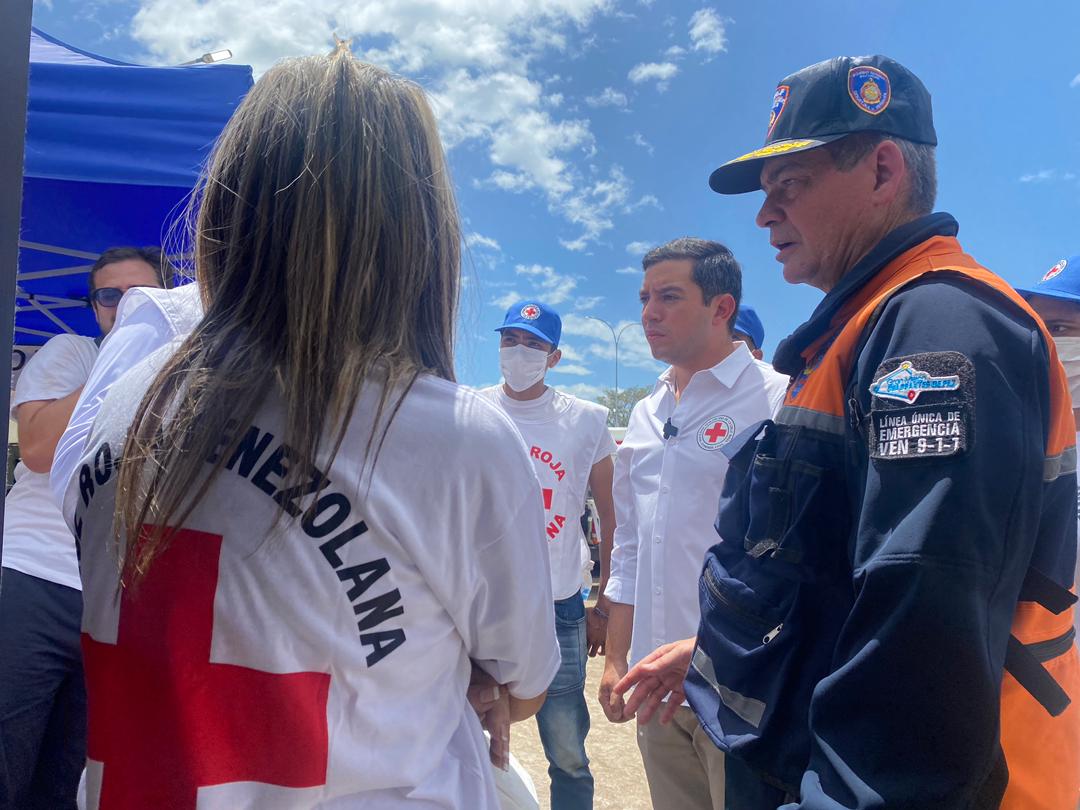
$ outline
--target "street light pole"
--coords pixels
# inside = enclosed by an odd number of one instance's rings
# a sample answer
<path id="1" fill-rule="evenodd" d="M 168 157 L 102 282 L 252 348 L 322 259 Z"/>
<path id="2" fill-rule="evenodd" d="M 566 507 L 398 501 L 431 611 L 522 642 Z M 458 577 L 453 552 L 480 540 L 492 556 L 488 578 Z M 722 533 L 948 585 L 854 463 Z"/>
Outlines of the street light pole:
<path id="1" fill-rule="evenodd" d="M 586 315 L 586 317 L 597 321 L 608 327 L 612 334 L 615 352 L 615 397 L 617 402 L 619 390 L 618 376 L 619 356 L 619 343 L 623 334 L 628 328 L 641 325 L 635 322 L 631 322 L 626 324 L 617 331 L 611 323 L 604 319 L 591 315 Z"/>

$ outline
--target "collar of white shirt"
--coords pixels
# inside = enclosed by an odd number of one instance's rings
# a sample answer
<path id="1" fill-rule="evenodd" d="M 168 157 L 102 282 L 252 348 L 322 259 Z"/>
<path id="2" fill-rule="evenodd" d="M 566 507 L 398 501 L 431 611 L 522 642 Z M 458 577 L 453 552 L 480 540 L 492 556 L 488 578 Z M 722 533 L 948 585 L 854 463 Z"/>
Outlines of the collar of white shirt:
<path id="1" fill-rule="evenodd" d="M 721 361 L 712 367 L 696 372 L 692 377 L 686 388 L 697 387 L 694 383 L 697 379 L 711 377 L 727 388 L 733 388 L 746 367 L 754 362 L 753 356 L 743 342 L 735 342 L 733 351 Z M 653 391 L 654 396 L 657 392 L 665 390 L 675 394 L 674 367 L 668 367 L 659 377 Z M 654 397 L 651 404 L 657 406 L 663 397 Z"/>

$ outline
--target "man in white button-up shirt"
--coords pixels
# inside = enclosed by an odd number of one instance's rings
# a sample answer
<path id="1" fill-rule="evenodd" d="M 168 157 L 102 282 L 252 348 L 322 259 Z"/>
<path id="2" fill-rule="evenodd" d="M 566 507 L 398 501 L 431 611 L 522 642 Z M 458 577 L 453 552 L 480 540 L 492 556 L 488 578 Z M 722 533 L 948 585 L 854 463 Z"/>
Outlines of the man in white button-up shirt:
<path id="1" fill-rule="evenodd" d="M 683 237 L 651 251 L 643 259 L 642 323 L 654 357 L 670 363 L 651 395 L 636 404 L 616 460 L 614 491 L 617 522 L 607 594 L 611 605 L 600 700 L 608 719 L 619 723 L 631 718 L 622 701 L 611 689 L 631 666 L 664 644 L 695 635 L 699 622 L 697 583 L 706 550 L 717 540 L 712 524 L 728 461 L 721 450 L 741 430 L 772 415 L 782 402 L 789 379 L 753 357 L 744 343 L 733 341 L 731 329 L 741 296 L 741 271 L 731 252 L 719 243 Z M 638 740 L 656 810 L 719 810 L 724 807 L 722 754 L 705 735 L 688 706 L 668 707 L 671 723 L 659 723 L 659 715 L 638 724 Z"/>

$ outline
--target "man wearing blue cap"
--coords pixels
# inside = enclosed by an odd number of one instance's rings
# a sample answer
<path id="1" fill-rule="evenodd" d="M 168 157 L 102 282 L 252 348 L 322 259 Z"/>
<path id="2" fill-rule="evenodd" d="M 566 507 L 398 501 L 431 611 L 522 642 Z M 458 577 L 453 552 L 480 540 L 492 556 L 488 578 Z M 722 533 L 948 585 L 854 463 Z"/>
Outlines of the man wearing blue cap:
<path id="1" fill-rule="evenodd" d="M 608 580 L 615 517 L 611 494 L 615 445 L 607 428 L 607 409 L 548 387 L 544 375 L 560 361 L 561 320 L 555 309 L 533 298 L 512 304 L 497 330 L 500 334 L 500 366 L 505 382 L 480 391 L 510 416 L 525 440 L 539 480 L 546 513 L 551 580 L 562 665 L 548 689 L 546 700 L 536 718 L 549 769 L 552 810 L 586 810 L 592 807 L 594 785 L 584 744 L 590 725 L 584 691 L 587 656 L 603 652 L 608 606 L 603 590 Z M 591 570 L 591 559 L 579 519 L 591 488 L 601 529 L 601 582 L 596 607 L 586 611 L 581 594 L 583 580 Z"/>
<path id="2" fill-rule="evenodd" d="M 811 284 L 826 294 L 808 320 L 776 348 L 774 366 L 794 379 L 777 417 L 733 441 L 715 529 L 721 540 L 708 551 L 700 581 L 701 621 L 696 641 L 677 643 L 624 680 L 641 685 L 626 704 L 652 710 L 666 690 L 685 693 L 710 738 L 726 752 L 728 797 L 738 809 L 1001 808 L 1008 810 L 1075 810 L 1080 790 L 1080 670 L 1072 624 L 1076 536 L 1076 431 L 1069 386 L 1051 335 L 1021 295 L 962 250 L 953 217 L 932 211 L 936 194 L 935 133 L 929 92 L 914 74 L 887 56 L 831 58 L 783 78 L 773 93 L 764 146 L 724 164 L 709 177 L 712 189 L 723 194 L 764 191 L 756 223 L 768 231 L 786 282 Z"/>
<path id="3" fill-rule="evenodd" d="M 763 353 L 762 348 L 765 336 L 764 327 L 759 317 L 753 308 L 745 304 L 740 304 L 735 324 L 732 330 L 733 338 L 744 342 L 754 358 L 758 360 L 763 360 Z"/>
<path id="4" fill-rule="evenodd" d="M 1057 262 L 1045 273 L 1039 283 L 1030 288 L 1018 290 L 1041 317 L 1053 338 L 1058 356 L 1062 363 L 1068 380 L 1074 416 L 1080 440 L 1080 254 Z M 1080 611 L 1074 616 L 1075 629 L 1080 633 Z M 1077 564 L 1077 580 L 1080 581 L 1080 555 Z"/>

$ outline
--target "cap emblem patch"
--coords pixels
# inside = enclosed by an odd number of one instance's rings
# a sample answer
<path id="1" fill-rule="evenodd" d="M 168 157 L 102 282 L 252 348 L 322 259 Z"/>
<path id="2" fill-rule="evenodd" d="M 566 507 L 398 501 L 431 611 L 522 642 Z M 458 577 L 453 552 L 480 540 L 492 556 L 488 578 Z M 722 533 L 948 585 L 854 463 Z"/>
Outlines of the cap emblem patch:
<path id="1" fill-rule="evenodd" d="M 527 320 L 535 320 L 540 316 L 541 312 L 540 308 L 534 304 L 528 304 L 521 309 L 520 313 L 521 317 Z"/>
<path id="2" fill-rule="evenodd" d="M 887 108 L 891 100 L 891 87 L 889 77 L 882 71 L 872 66 L 857 66 L 850 70 L 848 76 L 848 91 L 853 102 L 862 110 L 872 115 L 878 115 Z"/>
<path id="3" fill-rule="evenodd" d="M 779 85 L 775 92 L 770 112 L 769 124 L 766 139 L 770 137 L 787 103 L 790 93 L 790 87 L 787 85 Z"/>
<path id="4" fill-rule="evenodd" d="M 1047 271 L 1041 280 L 1044 282 L 1053 278 L 1060 274 L 1066 267 L 1068 263 L 1066 259 L 1062 259 Z"/>

